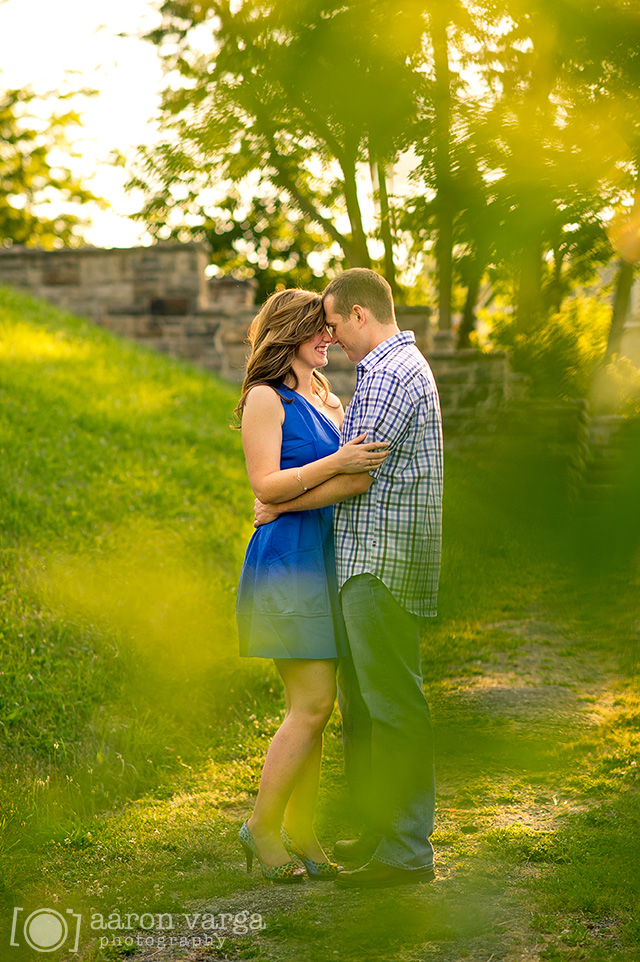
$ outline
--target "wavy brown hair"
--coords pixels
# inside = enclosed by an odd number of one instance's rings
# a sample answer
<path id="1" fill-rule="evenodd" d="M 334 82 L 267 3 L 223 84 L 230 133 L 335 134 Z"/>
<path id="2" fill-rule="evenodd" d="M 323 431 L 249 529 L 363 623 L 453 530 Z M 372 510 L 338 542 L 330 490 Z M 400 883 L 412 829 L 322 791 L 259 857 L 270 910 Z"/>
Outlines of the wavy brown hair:
<path id="1" fill-rule="evenodd" d="M 292 379 L 296 388 L 299 383 L 292 366 L 298 347 L 322 331 L 325 326 L 325 321 L 321 298 L 318 294 L 300 289 L 289 289 L 277 292 L 270 296 L 250 325 L 248 335 L 251 351 L 247 364 L 241 397 L 234 413 L 241 420 L 248 392 L 253 387 L 259 384 L 265 384 L 277 389 L 283 386 L 286 378 Z M 315 369 L 312 375 L 312 387 L 325 403 L 329 395 L 329 381 Z"/>

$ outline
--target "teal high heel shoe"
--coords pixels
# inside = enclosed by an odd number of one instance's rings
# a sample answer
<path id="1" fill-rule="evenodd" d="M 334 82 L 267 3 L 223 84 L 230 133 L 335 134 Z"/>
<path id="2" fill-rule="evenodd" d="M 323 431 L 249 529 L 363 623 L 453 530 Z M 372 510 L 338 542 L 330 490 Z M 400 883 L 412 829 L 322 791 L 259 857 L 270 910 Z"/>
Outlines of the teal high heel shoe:
<path id="1" fill-rule="evenodd" d="M 298 861 L 294 859 L 282 865 L 273 866 L 266 863 L 260 854 L 256 843 L 245 820 L 238 834 L 238 837 L 246 858 L 247 872 L 251 872 L 254 855 L 258 863 L 264 878 L 275 883 L 286 884 L 302 882 L 305 876 L 305 869 Z"/>
<path id="2" fill-rule="evenodd" d="M 290 837 L 283 826 L 281 829 L 281 836 L 285 847 L 290 854 L 298 858 L 303 864 L 310 879 L 314 881 L 330 881 L 335 879 L 339 872 L 343 871 L 343 866 L 328 860 L 317 862 L 308 857 L 303 851 Z"/>

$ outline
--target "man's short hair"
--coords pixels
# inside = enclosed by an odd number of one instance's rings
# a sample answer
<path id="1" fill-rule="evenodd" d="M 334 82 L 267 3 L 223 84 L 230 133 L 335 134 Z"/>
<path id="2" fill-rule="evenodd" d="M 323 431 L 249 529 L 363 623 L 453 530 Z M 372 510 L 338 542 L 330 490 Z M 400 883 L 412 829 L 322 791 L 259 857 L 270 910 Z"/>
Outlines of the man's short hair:
<path id="1" fill-rule="evenodd" d="M 395 316 L 392 290 L 388 282 L 380 275 L 373 270 L 362 268 L 352 268 L 340 274 L 331 281 L 323 293 L 323 303 L 330 294 L 333 298 L 333 309 L 342 317 L 347 318 L 351 313 L 353 306 L 357 304 L 369 309 L 380 324 L 394 323 Z"/>

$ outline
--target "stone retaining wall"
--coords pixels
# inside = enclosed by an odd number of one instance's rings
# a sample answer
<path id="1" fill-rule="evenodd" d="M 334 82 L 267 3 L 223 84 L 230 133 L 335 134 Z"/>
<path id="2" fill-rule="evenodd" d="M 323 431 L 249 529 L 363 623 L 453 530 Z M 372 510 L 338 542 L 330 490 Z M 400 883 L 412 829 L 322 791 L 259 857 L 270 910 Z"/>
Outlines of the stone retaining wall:
<path id="1" fill-rule="evenodd" d="M 205 270 L 209 262 L 208 247 L 203 244 L 164 244 L 124 250 L 91 248 L 45 251 L 13 247 L 0 250 L 0 282 L 22 289 L 66 309 L 85 316 L 113 332 L 164 353 L 196 363 L 226 379 L 241 382 L 248 350 L 245 334 L 257 309 L 254 305 L 255 283 L 227 278 L 207 280 Z M 414 330 L 419 347 L 431 363 L 440 389 L 447 437 L 472 434 L 475 420 L 519 391 L 518 380 L 510 371 L 506 356 L 500 353 L 484 354 L 474 351 L 455 352 L 451 336 L 433 330 L 427 307 L 397 306 L 399 328 Z M 335 392 L 347 403 L 355 386 L 355 368 L 338 347 L 330 350 L 327 372 Z"/>
<path id="2" fill-rule="evenodd" d="M 209 298 L 205 269 L 209 261 L 208 248 L 202 244 L 160 244 L 150 247 L 119 249 L 82 248 L 47 251 L 15 247 L 0 250 L 0 282 L 29 292 L 68 310 L 96 320 L 123 314 L 145 315 L 168 314 L 186 316 L 208 308 Z"/>
<path id="3" fill-rule="evenodd" d="M 207 245 L 194 243 L 107 250 L 93 248 L 47 251 L 18 248 L 0 249 L 0 283 L 20 288 L 91 320 L 119 335 L 203 367 L 228 380 L 241 382 L 248 349 L 245 333 L 255 313 L 255 283 L 227 278 L 208 280 L 205 271 L 210 259 Z M 591 418 L 584 400 L 560 404 L 526 399 L 526 379 L 512 373 L 507 357 L 499 352 L 455 351 L 452 334 L 434 331 L 427 307 L 397 306 L 399 328 L 415 330 L 417 344 L 431 363 L 440 392 L 447 450 L 461 454 L 471 445 L 486 444 L 489 454 L 499 456 L 500 437 L 520 437 L 552 458 L 571 498 L 601 474 L 602 463 L 610 461 L 623 418 Z M 353 392 L 356 372 L 340 348 L 330 349 L 327 373 L 337 394 L 347 403 Z"/>

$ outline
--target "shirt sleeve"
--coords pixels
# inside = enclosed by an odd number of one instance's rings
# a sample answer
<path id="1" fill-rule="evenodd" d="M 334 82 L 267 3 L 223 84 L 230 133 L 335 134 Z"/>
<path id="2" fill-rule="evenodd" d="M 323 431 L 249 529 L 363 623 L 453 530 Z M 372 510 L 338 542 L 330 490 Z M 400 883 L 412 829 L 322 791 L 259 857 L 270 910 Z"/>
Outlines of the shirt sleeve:
<path id="1" fill-rule="evenodd" d="M 396 376 L 384 370 L 371 372 L 363 381 L 353 402 L 354 406 L 350 420 L 348 436 L 344 438 L 345 443 L 363 433 L 367 433 L 366 442 L 387 441 L 391 452 L 402 443 L 408 432 L 413 406 L 404 388 Z M 380 472 L 380 468 L 368 472 L 375 479 Z"/>

